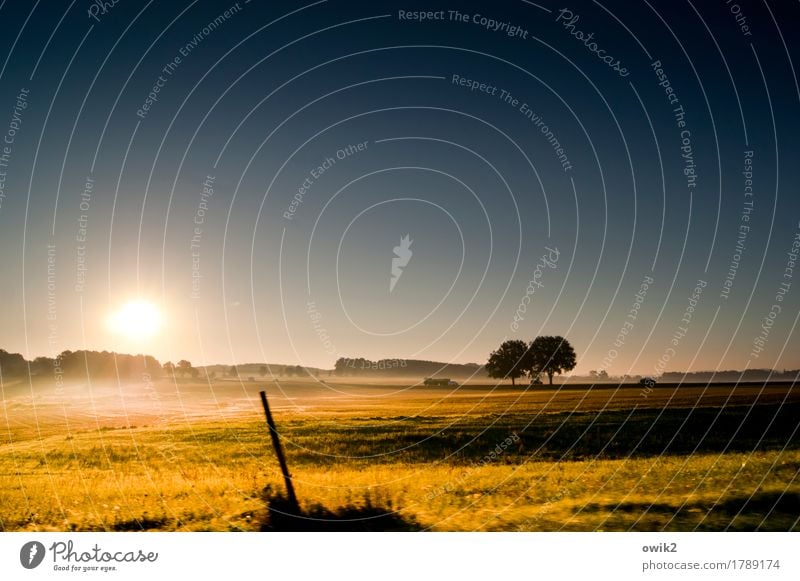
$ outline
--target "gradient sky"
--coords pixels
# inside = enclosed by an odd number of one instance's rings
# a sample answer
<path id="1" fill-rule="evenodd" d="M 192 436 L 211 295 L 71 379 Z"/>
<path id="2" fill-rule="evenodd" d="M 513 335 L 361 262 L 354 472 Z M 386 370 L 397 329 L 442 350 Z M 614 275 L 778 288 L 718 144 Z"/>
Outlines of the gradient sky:
<path id="1" fill-rule="evenodd" d="M 198 364 L 268 361 L 330 367 L 337 357 L 397 357 L 480 363 L 504 339 L 560 333 L 578 352 L 578 373 L 604 367 L 612 374 L 754 367 L 800 368 L 797 329 L 800 282 L 785 276 L 788 254 L 800 227 L 798 143 L 800 92 L 791 61 L 798 61 L 797 2 L 742 3 L 739 23 L 726 2 L 522 2 L 426 3 L 268 2 L 122 2 L 90 17 L 91 2 L 0 3 L 3 27 L 0 76 L 0 133 L 14 132 L 0 198 L 0 347 L 31 357 L 81 348 L 150 353 L 163 361 L 186 358 Z M 107 314 L 134 298 L 151 300 L 165 311 L 165 328 L 152 340 L 134 343 L 108 333 Z M 393 248 L 409 234 L 413 256 L 390 293 Z M 742 224 L 749 227 L 728 298 L 721 297 Z M 553 134 L 569 162 L 566 171 L 541 127 L 526 116 L 524 103 Z M 400 11 L 444 10 L 444 19 L 419 22 L 400 18 Z M 679 102 L 671 105 L 651 63 L 659 59 Z M 486 28 L 476 14 L 522 28 L 517 36 Z M 691 187 L 681 146 L 685 129 L 697 178 Z M 698 281 L 706 283 L 688 325 L 681 321 Z M 453 75 L 498 88 L 494 95 L 453 83 Z M 626 317 L 647 277 L 652 279 L 635 320 Z M 752 150 L 753 197 L 745 197 L 745 157 Z M 626 77 L 599 60 L 594 48 L 621 61 Z M 558 261 L 541 263 L 547 248 L 558 249 Z M 139 114 L 155 85 L 159 90 L 148 111 Z M 782 282 L 790 285 L 781 303 L 774 298 Z M 686 126 L 680 128 L 673 109 L 681 105 Z M 564 8 L 580 17 L 567 29 Z M 746 199 L 754 202 L 747 222 L 742 219 Z M 93 181 L 90 199 L 81 198 L 88 178 Z M 454 5 L 469 21 L 449 18 Z M 515 316 L 529 287 L 526 312 Z M 14 107 L 25 89 L 27 108 Z M 302 202 L 290 206 L 305 181 Z M 756 358 L 753 340 L 765 337 Z M 773 312 L 768 334 L 761 322 Z"/>

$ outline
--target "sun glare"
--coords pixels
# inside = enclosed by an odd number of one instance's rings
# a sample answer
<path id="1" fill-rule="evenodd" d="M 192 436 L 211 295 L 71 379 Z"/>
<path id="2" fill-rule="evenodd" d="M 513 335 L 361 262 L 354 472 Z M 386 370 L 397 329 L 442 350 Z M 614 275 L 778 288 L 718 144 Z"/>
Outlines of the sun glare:
<path id="1" fill-rule="evenodd" d="M 132 301 L 123 305 L 108 317 L 108 326 L 111 331 L 132 340 L 141 340 L 153 337 L 161 329 L 162 319 L 161 314 L 157 306 L 147 301 Z"/>

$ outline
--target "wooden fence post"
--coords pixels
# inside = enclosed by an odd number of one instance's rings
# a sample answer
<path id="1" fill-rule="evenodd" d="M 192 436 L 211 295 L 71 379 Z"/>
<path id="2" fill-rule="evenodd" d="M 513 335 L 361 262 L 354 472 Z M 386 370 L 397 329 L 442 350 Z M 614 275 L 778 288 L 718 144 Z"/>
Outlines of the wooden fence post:
<path id="1" fill-rule="evenodd" d="M 289 501 L 298 515 L 299 513 L 299 505 L 296 497 L 291 478 L 281 444 L 269 406 L 265 390 L 260 392 L 262 404 L 266 415 L 266 420 L 271 436 L 272 440 L 284 479 L 287 490 Z"/>

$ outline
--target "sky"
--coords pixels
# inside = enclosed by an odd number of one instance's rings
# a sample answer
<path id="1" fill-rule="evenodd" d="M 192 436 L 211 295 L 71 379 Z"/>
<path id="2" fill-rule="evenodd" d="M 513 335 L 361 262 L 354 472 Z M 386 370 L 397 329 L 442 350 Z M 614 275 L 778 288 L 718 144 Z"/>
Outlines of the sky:
<path id="1" fill-rule="evenodd" d="M 796 74 L 799 4 L 668 1 L 537 3 L 522 1 L 438 3 L 253 2 L 47 2 L 9 0 L 0 4 L 0 249 L 0 347 L 32 357 L 81 348 L 151 354 L 162 361 L 188 359 L 195 364 L 270 362 L 330 367 L 338 357 L 401 358 L 480 363 L 504 340 L 561 334 L 576 348 L 578 374 L 601 368 L 614 375 L 690 370 L 799 367 L 800 270 L 794 266 L 800 233 L 798 146 L 800 92 Z M 108 325 L 109 316 L 137 300 L 153 305 L 162 319 L 158 332 L 144 337 Z M 130 327 L 148 314 L 135 311 Z"/>

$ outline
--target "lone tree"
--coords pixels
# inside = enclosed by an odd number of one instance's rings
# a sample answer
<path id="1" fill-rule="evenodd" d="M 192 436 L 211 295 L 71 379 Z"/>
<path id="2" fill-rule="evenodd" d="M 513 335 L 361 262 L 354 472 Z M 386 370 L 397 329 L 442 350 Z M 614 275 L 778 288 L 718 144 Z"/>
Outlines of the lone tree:
<path id="1" fill-rule="evenodd" d="M 184 376 L 191 374 L 192 367 L 191 363 L 187 360 L 180 360 L 177 364 L 177 370 Z"/>
<path id="2" fill-rule="evenodd" d="M 489 376 L 493 378 L 511 378 L 513 386 L 515 384 L 515 379 L 523 376 L 530 371 L 531 364 L 530 353 L 525 342 L 521 340 L 507 340 L 501 344 L 499 348 L 491 353 L 485 368 Z"/>
<path id="3" fill-rule="evenodd" d="M 164 363 L 162 367 L 167 377 L 173 377 L 175 374 L 175 366 L 172 362 L 168 361 L 169 362 Z"/>
<path id="4" fill-rule="evenodd" d="M 532 375 L 544 373 L 548 376 L 550 385 L 552 385 L 553 375 L 574 369 L 576 365 L 576 357 L 574 349 L 567 340 L 560 336 L 538 336 L 531 344 L 529 349 L 531 362 L 530 369 Z"/>

